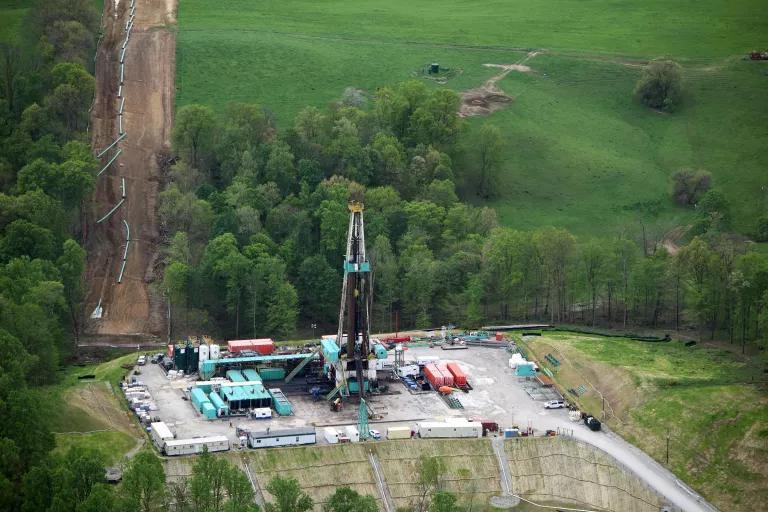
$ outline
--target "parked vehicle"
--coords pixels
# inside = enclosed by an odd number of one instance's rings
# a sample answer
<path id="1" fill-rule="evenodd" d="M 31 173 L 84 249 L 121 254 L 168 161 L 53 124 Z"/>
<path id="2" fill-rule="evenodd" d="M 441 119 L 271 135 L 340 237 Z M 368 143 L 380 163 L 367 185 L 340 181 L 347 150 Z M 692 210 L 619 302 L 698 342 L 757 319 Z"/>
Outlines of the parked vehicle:
<path id="1" fill-rule="evenodd" d="M 590 415 L 586 417 L 585 416 L 584 421 L 585 425 L 593 431 L 600 431 L 601 429 L 601 422 L 592 416 Z"/>
<path id="2" fill-rule="evenodd" d="M 369 432 L 369 437 L 375 440 L 380 440 L 382 437 L 381 432 L 375 429 L 370 429 Z"/>
<path id="3" fill-rule="evenodd" d="M 137 361 L 137 365 L 142 366 L 146 364 L 146 356 L 142 355 L 138 357 Z"/>
<path id="4" fill-rule="evenodd" d="M 564 401 L 562 400 L 553 400 L 549 401 L 544 404 L 544 408 L 549 409 L 553 409 L 564 408 L 566 405 Z"/>

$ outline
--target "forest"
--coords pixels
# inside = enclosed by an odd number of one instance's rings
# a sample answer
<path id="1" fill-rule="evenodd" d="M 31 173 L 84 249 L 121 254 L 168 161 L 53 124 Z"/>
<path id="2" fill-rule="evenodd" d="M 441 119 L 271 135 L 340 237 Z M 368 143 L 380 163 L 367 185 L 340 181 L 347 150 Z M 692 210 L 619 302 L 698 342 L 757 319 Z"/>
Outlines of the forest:
<path id="1" fill-rule="evenodd" d="M 562 228 L 550 227 L 527 232 L 502 227 L 492 209 L 475 206 L 479 198 L 492 196 L 499 172 L 503 135 L 489 120 L 471 148 L 462 143 L 464 121 L 457 116 L 459 97 L 453 92 L 412 81 L 378 89 L 372 97 L 351 89 L 324 111 L 310 106 L 299 113 L 290 128 L 276 129 L 267 110 L 255 104 L 232 104 L 222 113 L 200 104 L 179 108 L 174 131 L 174 149 L 178 159 L 167 171 L 169 183 L 160 200 L 161 219 L 168 235 L 166 272 L 161 286 L 173 306 L 173 322 L 179 332 L 218 332 L 225 336 L 285 336 L 313 322 L 332 329 L 338 307 L 349 200 L 361 200 L 365 203 L 366 243 L 373 270 L 373 329 L 379 332 L 453 324 L 471 329 L 486 322 L 531 320 L 608 327 L 677 330 L 701 339 L 720 337 L 737 344 L 763 343 L 768 285 L 768 259 L 748 240 L 731 232 L 729 205 L 710 177 L 687 171 L 675 174 L 668 200 L 687 205 L 696 217 L 679 246 L 656 232 L 640 215 L 637 224 L 601 238 L 578 238 Z"/>

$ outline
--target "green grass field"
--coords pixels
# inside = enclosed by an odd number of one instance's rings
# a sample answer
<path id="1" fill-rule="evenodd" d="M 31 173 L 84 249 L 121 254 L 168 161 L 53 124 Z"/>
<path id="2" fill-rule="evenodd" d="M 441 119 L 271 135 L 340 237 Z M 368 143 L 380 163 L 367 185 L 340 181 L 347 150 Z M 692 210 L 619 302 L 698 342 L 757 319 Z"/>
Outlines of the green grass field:
<path id="1" fill-rule="evenodd" d="M 0 0 L 0 43 L 12 43 L 16 42 L 19 35 L 20 28 L 23 20 L 29 8 L 30 1 L 20 0 Z"/>
<path id="2" fill-rule="evenodd" d="M 653 2 L 470 2 L 396 1 L 388 2 L 291 1 L 254 3 L 240 0 L 217 4 L 199 0 L 180 3 L 177 60 L 177 104 L 208 103 L 219 109 L 229 101 L 257 102 L 270 109 L 281 127 L 288 127 L 295 113 L 306 105 L 322 106 L 337 99 L 348 85 L 368 90 L 412 78 L 417 67 L 432 61 L 464 71 L 446 86 L 459 91 L 480 85 L 495 72 L 481 66 L 485 63 L 513 63 L 521 60 L 523 49 L 544 48 L 547 52 L 528 61 L 533 73 L 511 73 L 499 85 L 516 100 L 508 109 L 468 122 L 468 147 L 482 122 L 493 122 L 504 130 L 507 145 L 497 198 L 491 202 L 506 225 L 524 229 L 548 225 L 564 226 L 578 234 L 609 235 L 628 227 L 637 230 L 639 217 L 663 231 L 691 219 L 691 211 L 673 207 L 669 199 L 669 176 L 681 166 L 708 169 L 733 203 L 736 230 L 750 232 L 756 212 L 766 208 L 763 187 L 768 159 L 761 147 L 768 136 L 768 100 L 763 92 L 768 82 L 768 64 L 742 61 L 745 52 L 766 43 L 768 20 L 757 1 Z M 684 63 L 686 99 L 680 111 L 672 115 L 653 113 L 632 102 L 632 91 L 640 71 L 636 61 L 668 54 Z M 462 163 L 473 165 L 471 154 Z"/>
<path id="3" fill-rule="evenodd" d="M 646 343 L 620 338 L 582 336 L 566 333 L 546 333 L 541 338 L 526 342 L 527 347 L 542 360 L 545 354 L 552 352 L 563 364 L 555 370 L 556 381 L 565 389 L 591 383 L 607 398 L 607 410 L 616 413 L 607 420 L 610 427 L 670 468 L 684 481 L 698 490 L 722 510 L 746 511 L 755 510 L 768 499 L 768 492 L 763 484 L 768 476 L 768 399 L 760 368 L 724 349 L 700 347 L 685 347 L 682 342 Z M 588 386 L 591 391 L 577 399 L 582 407 L 594 413 L 601 411 L 600 395 Z M 670 438 L 670 462 L 666 461 L 666 435 Z"/>

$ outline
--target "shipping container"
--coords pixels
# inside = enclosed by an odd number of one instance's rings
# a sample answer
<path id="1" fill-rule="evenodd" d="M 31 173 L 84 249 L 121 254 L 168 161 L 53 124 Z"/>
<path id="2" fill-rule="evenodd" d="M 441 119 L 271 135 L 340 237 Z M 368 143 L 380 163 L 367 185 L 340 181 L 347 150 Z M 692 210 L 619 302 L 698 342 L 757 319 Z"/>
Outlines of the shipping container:
<path id="1" fill-rule="evenodd" d="M 446 362 L 437 362 L 435 364 L 443 377 L 443 381 L 445 386 L 454 386 L 454 378 L 452 374 L 449 370 Z"/>
<path id="2" fill-rule="evenodd" d="M 316 430 L 313 428 L 297 428 L 293 429 L 273 430 L 269 429 L 259 432 L 251 432 L 247 435 L 250 448 L 264 448 L 282 446 L 290 446 L 316 444 Z"/>
<path id="3" fill-rule="evenodd" d="M 427 364 L 424 368 L 424 373 L 428 381 L 429 381 L 433 388 L 437 389 L 444 385 L 444 379 L 442 374 L 435 364 Z"/>
<path id="4" fill-rule="evenodd" d="M 162 451 L 162 450 L 165 445 L 166 441 L 173 440 L 174 436 L 168 427 L 164 422 L 156 422 L 150 424 L 151 435 L 153 442 L 158 450 Z"/>
<path id="5" fill-rule="evenodd" d="M 190 439 L 172 440 L 166 441 L 164 451 L 166 455 L 171 456 L 188 455 L 202 453 L 206 446 L 209 452 L 229 451 L 229 442 L 226 436 L 213 436 Z"/>
<path id="6" fill-rule="evenodd" d="M 474 422 L 467 422 L 451 421 L 449 422 L 421 422 L 417 424 L 417 430 L 420 437 L 425 438 L 478 438 L 482 436 L 482 424 Z"/>
<path id="7" fill-rule="evenodd" d="M 387 439 L 409 439 L 411 436 L 411 427 L 407 426 L 393 426 L 387 428 Z"/>
<path id="8" fill-rule="evenodd" d="M 252 351 L 257 352 L 262 355 L 268 355 L 274 352 L 274 340 L 267 338 L 265 339 L 233 340 L 227 341 L 228 351 L 231 353 L 236 354 L 243 351 Z"/>
<path id="9" fill-rule="evenodd" d="M 451 362 L 446 365 L 447 369 L 453 377 L 455 385 L 462 387 L 467 385 L 467 378 L 465 374 L 456 362 Z"/>
<path id="10" fill-rule="evenodd" d="M 271 388 L 267 391 L 272 398 L 272 405 L 278 415 L 283 416 L 287 416 L 292 414 L 292 406 L 288 400 L 279 388 Z"/>
<path id="11" fill-rule="evenodd" d="M 272 368 L 263 368 L 258 371 L 260 375 L 264 381 L 275 380 L 281 380 L 285 379 L 286 373 L 285 368 L 280 368 L 274 367 Z"/>

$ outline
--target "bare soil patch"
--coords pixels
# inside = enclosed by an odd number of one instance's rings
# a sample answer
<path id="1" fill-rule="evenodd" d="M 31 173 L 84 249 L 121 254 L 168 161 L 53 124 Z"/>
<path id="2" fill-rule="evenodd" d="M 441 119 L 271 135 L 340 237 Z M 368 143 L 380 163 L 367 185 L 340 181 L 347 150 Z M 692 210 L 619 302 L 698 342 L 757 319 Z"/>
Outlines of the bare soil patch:
<path id="1" fill-rule="evenodd" d="M 123 127 L 128 136 L 117 146 L 123 151 L 114 165 L 98 178 L 92 206 L 87 216 L 86 242 L 88 257 L 85 281 L 88 290 L 85 301 L 86 335 L 159 335 L 165 332 L 164 299 L 149 285 L 158 279 L 155 270 L 160 239 L 156 207 L 160 174 L 156 155 L 169 149 L 175 90 L 175 33 L 161 28 L 175 21 L 175 0 L 138 0 L 136 4 L 136 15 L 125 58 L 125 78 L 122 92 L 125 99 Z M 97 92 L 91 121 L 93 146 L 97 151 L 109 145 L 118 135 L 117 113 L 122 99 L 117 96 L 120 77 L 119 55 L 125 35 L 125 25 L 128 18 L 127 2 L 106 2 L 104 9 L 105 35 L 97 52 L 96 78 Z M 120 200 L 123 178 L 126 186 L 125 204 L 108 220 L 97 225 L 96 221 Z M 126 237 L 125 220 L 130 228 L 130 243 L 123 280 L 117 284 Z M 103 310 L 102 319 L 89 319 L 99 302 Z M 111 153 L 103 158 L 105 164 Z"/>

